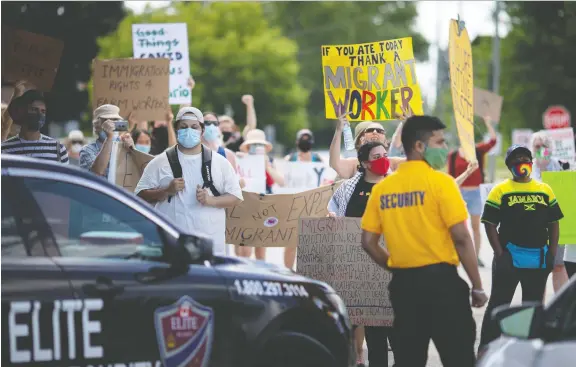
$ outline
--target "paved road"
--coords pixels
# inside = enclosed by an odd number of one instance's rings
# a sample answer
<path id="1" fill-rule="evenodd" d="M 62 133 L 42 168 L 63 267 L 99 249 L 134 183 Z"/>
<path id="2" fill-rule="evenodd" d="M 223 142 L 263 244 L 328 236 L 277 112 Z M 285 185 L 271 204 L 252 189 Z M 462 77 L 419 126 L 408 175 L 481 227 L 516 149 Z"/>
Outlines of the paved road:
<path id="1" fill-rule="evenodd" d="M 480 257 L 488 267 L 484 268 L 481 268 L 480 271 L 484 287 L 487 292 L 489 292 L 491 287 L 491 270 L 489 266 L 491 264 L 493 256 L 492 252 L 485 234 L 483 234 Z M 279 265 L 283 265 L 283 248 L 269 248 L 267 252 L 267 261 Z M 442 365 L 439 356 L 432 342 L 430 344 L 427 367 L 441 367 Z M 480 329 L 484 314 L 485 308 L 480 309 L 473 309 L 473 312 L 477 327 L 477 338 L 476 343 L 479 343 Z M 546 293 L 546 299 L 548 300 L 553 294 L 553 290 L 550 276 L 548 283 Z M 521 303 L 521 290 L 519 285 L 513 300 L 513 304 Z M 460 268 L 460 272 L 463 279 L 467 280 L 467 277 L 461 266 Z M 366 345 L 364 345 L 364 360 L 367 360 L 367 354 Z M 390 352 L 390 361 L 393 360 L 393 356 Z M 230 249 L 230 253 L 232 254 L 234 250 Z"/>

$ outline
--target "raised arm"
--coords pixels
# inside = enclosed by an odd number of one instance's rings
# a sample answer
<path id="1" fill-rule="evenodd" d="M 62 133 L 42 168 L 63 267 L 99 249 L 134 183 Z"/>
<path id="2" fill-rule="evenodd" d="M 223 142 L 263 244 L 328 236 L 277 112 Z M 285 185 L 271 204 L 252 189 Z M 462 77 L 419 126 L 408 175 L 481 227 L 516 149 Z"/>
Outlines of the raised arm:
<path id="1" fill-rule="evenodd" d="M 166 115 L 167 128 L 168 140 L 168 145 L 169 147 L 173 146 L 177 144 L 177 138 L 173 122 L 174 116 L 171 109 L 169 108 Z"/>
<path id="2" fill-rule="evenodd" d="M 341 143 L 343 128 L 344 124 L 347 123 L 347 119 L 345 115 L 339 118 L 336 127 L 333 139 L 330 146 L 329 155 L 329 163 L 330 167 L 334 169 L 341 178 L 346 179 L 351 178 L 355 174 L 357 163 L 357 159 L 354 158 L 350 159 L 345 159 L 341 158 Z"/>
<path id="3" fill-rule="evenodd" d="M 1 121 L 1 141 L 5 141 L 7 139 L 12 127 L 13 121 L 8 111 L 7 107 L 2 114 Z M 27 85 L 27 81 L 18 81 L 14 87 L 14 91 L 9 103 L 14 99 L 20 96 L 29 89 L 33 89 L 35 87 L 31 85 Z"/>
<path id="4" fill-rule="evenodd" d="M 247 133 L 257 127 L 257 121 L 255 109 L 254 104 L 254 99 L 252 95 L 242 95 L 242 101 L 246 106 L 246 125 L 242 133 L 242 137 L 246 138 Z"/>
<path id="5" fill-rule="evenodd" d="M 478 169 L 478 161 L 474 161 L 469 163 L 467 169 L 459 176 L 455 179 L 456 182 L 458 186 L 461 186 L 466 179 L 477 169 Z"/>

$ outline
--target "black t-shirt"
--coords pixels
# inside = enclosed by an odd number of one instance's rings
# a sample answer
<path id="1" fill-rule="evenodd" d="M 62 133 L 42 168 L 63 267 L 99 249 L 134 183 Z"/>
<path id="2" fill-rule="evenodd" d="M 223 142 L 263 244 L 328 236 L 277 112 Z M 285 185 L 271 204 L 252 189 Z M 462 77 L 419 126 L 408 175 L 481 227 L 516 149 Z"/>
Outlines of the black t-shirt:
<path id="1" fill-rule="evenodd" d="M 364 177 L 362 177 L 357 184 L 348 204 L 346 209 L 345 216 L 348 217 L 355 217 L 359 218 L 363 216 L 365 209 L 373 187 L 376 183 L 370 183 L 365 181 Z"/>

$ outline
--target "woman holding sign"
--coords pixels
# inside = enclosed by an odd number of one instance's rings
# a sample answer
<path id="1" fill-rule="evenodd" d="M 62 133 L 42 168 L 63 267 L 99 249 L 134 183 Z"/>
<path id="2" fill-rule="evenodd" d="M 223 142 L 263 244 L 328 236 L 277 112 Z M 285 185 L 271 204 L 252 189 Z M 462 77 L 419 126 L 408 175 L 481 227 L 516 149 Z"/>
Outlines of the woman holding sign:
<path id="1" fill-rule="evenodd" d="M 351 217 L 362 218 L 373 186 L 382 180 L 387 174 L 390 167 L 390 161 L 383 143 L 379 141 L 372 141 L 364 144 L 358 149 L 358 162 L 357 173 L 351 178 L 343 182 L 341 186 L 335 192 L 328 205 L 329 217 Z M 388 366 L 388 339 L 392 342 L 392 329 L 388 327 L 365 326 L 365 335 L 368 348 L 368 358 L 370 367 Z M 362 346 L 363 338 L 361 333 L 355 332 L 359 348 L 358 355 L 362 356 Z M 362 364 L 361 358 L 357 364 Z"/>

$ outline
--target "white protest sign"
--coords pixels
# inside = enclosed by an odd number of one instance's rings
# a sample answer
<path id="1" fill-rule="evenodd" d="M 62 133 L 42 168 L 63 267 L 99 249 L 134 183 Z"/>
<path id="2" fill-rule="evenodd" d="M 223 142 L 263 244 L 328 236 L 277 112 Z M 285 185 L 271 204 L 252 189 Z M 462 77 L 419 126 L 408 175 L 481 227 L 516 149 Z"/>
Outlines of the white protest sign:
<path id="1" fill-rule="evenodd" d="M 244 179 L 246 185 L 243 189 L 244 191 L 257 193 L 259 194 L 266 193 L 265 156 L 261 155 L 247 155 L 237 159 L 238 169 L 239 176 Z"/>
<path id="2" fill-rule="evenodd" d="M 513 129 L 512 134 L 512 144 L 515 145 L 522 145 L 528 147 L 529 147 L 532 134 L 534 133 L 534 131 L 530 129 Z"/>
<path id="3" fill-rule="evenodd" d="M 159 23 L 155 24 L 132 24 L 132 34 L 134 58 L 170 58 L 170 71 L 169 104 L 192 104 L 192 98 L 191 91 L 188 85 L 188 79 L 190 75 L 190 66 L 188 45 L 187 28 L 185 23 Z"/>
<path id="4" fill-rule="evenodd" d="M 295 193 L 317 188 L 318 187 L 332 184 L 336 178 L 337 173 L 325 163 L 319 162 L 304 162 L 300 161 L 294 162 L 288 162 L 284 160 L 277 160 L 275 163 L 276 168 L 284 175 L 284 185 L 281 187 L 276 184 L 273 188 L 273 193 Z"/>
<path id="5" fill-rule="evenodd" d="M 339 294 L 346 306 L 352 325 L 377 326 L 392 326 L 393 318 L 393 312 L 389 298 L 388 285 L 392 275 L 376 264 L 361 247 L 361 237 L 360 218 L 301 218 L 299 222 L 298 238 L 299 236 L 297 267 L 297 273 L 328 283 Z M 382 240 L 381 246 L 385 246 Z"/>
<path id="6" fill-rule="evenodd" d="M 495 185 L 494 183 L 483 183 L 485 184 L 481 184 L 479 188 L 480 192 L 480 196 L 482 205 L 482 213 L 483 215 L 484 206 L 486 202 L 488 196 L 490 192 Z"/>
<path id="7" fill-rule="evenodd" d="M 572 128 L 564 128 L 562 129 L 551 129 L 545 130 L 547 134 L 552 141 L 552 147 L 550 147 L 552 151 L 552 156 L 554 159 L 571 162 L 576 162 L 576 153 L 574 136 L 574 132 Z"/>

